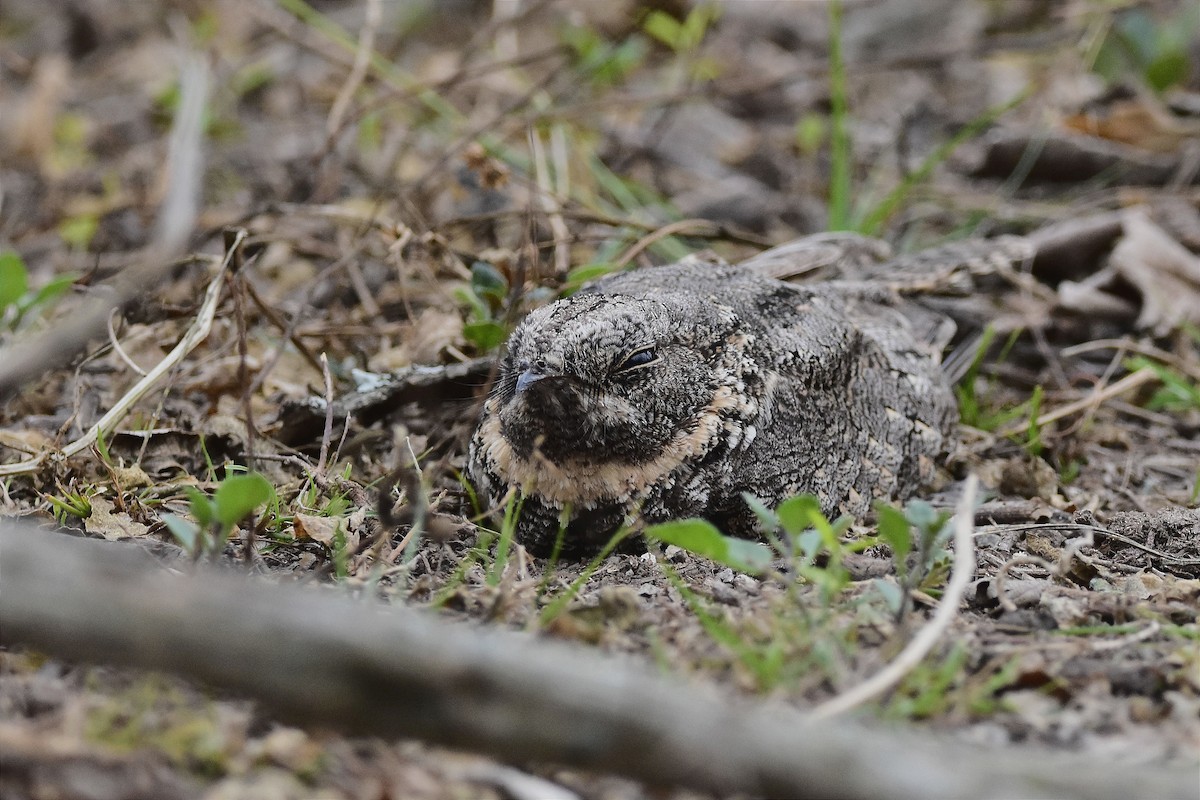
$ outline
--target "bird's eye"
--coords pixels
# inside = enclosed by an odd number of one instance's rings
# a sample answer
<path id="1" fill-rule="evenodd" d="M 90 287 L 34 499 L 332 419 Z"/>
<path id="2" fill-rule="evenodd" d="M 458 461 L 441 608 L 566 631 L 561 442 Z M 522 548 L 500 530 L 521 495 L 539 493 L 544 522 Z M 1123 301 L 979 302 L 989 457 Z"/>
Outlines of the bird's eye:
<path id="1" fill-rule="evenodd" d="M 657 361 L 657 356 L 656 351 L 652 348 L 645 348 L 636 351 L 629 355 L 617 368 L 617 372 L 624 372 L 639 367 L 645 366 Z"/>

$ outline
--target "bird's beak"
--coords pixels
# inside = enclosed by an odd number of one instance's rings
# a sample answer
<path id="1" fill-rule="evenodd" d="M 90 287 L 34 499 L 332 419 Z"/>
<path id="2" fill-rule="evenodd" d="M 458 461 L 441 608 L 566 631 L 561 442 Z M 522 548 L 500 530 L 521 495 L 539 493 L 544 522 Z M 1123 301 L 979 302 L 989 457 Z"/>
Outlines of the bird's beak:
<path id="1" fill-rule="evenodd" d="M 527 369 L 518 376 L 515 388 L 517 393 L 521 393 L 534 383 L 543 379 L 547 376 L 532 369 Z"/>

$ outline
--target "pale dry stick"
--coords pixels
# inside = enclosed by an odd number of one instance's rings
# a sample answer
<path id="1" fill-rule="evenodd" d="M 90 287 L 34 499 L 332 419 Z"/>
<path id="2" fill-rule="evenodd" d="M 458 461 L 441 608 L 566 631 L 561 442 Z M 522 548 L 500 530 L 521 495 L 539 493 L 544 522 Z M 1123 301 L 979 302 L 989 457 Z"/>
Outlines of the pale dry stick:
<path id="1" fill-rule="evenodd" d="M 998 602 L 1005 611 L 1010 612 L 1016 611 L 1017 605 L 1007 597 L 1006 586 L 1009 573 L 1012 567 L 1022 564 L 1029 564 L 1045 568 L 1052 577 L 1063 577 L 1069 572 L 1072 560 L 1076 558 L 1090 566 L 1092 562 L 1080 553 L 1083 547 L 1094 547 L 1094 531 L 1101 529 L 1090 526 L 1077 526 L 1083 535 L 1070 540 L 1062 548 L 1056 563 L 1052 563 L 1038 556 L 1030 554 L 1020 554 L 1006 561 L 997 572 L 993 585 L 996 592 Z M 1016 526 L 1018 529 L 1031 526 Z"/>
<path id="2" fill-rule="evenodd" d="M 1106 401 L 1157 379 L 1155 372 L 1148 368 L 1143 368 L 1102 389 L 1094 391 L 1082 398 L 1059 407 L 1038 417 L 1033 424 L 1039 428 L 1070 415 L 1097 407 Z M 1027 429 L 1028 423 L 1014 424 L 994 434 L 997 438 L 1019 434 Z"/>
<path id="3" fill-rule="evenodd" d="M 1156 620 L 1151 620 L 1143 629 L 1118 639 L 1102 641 L 1092 645 L 1092 651 L 1109 652 L 1142 642 L 1155 636 L 1161 629 L 1161 623 Z"/>
<path id="4" fill-rule="evenodd" d="M 1111 379 L 1120 367 L 1126 352 L 1125 348 L 1118 348 L 1113 354 L 1092 391 L 1100 391 L 1110 384 Z M 1061 435 L 1068 436 L 1074 433 L 1090 423 L 1100 409 L 1100 405 L 1096 404 L 1088 408 L 1085 413 L 1080 414 L 1074 423 L 1061 431 Z M 1068 382 L 1059 385 L 1069 385 Z"/>
<path id="5" fill-rule="evenodd" d="M 411 228 L 403 223 L 382 216 L 374 212 L 368 213 L 331 204 L 307 205 L 298 203 L 276 202 L 269 205 L 267 212 L 273 211 L 280 215 L 293 216 L 312 216 L 370 227 L 402 240 L 406 244 L 415 235 Z"/>
<path id="6" fill-rule="evenodd" d="M 534 164 L 540 204 L 547 217 L 550 227 L 555 239 L 555 270 L 558 275 L 564 276 L 570 271 L 570 251 L 569 247 L 570 233 L 560 212 L 560 207 L 551 182 L 548 157 L 539 132 L 534 128 L 529 128 L 529 138 Z M 562 176 L 557 175 L 558 180 L 562 182 Z M 564 193 L 559 193 L 560 196 L 569 196 Z"/>
<path id="7" fill-rule="evenodd" d="M 992 585 L 996 593 L 998 602 L 1003 610 L 1010 613 L 1015 612 L 1017 608 L 1016 604 L 1007 595 L 1007 582 L 1010 571 L 1013 567 L 1021 565 L 1029 565 L 1041 567 L 1052 575 L 1058 574 L 1055 565 L 1041 557 L 1026 553 L 1016 555 L 1004 563 L 997 572 Z"/>
<path id="8" fill-rule="evenodd" d="M 659 227 L 640 239 L 623 253 L 615 262 L 615 269 L 621 269 L 633 261 L 637 256 L 660 240 L 694 229 L 698 229 L 702 231 L 711 231 L 714 227 L 714 223 L 705 219 L 684 219 Z"/>
<path id="9" fill-rule="evenodd" d="M 464 765 L 452 762 L 448 765 L 438 765 L 433 768 L 450 780 L 460 782 L 464 780 L 493 785 L 505 796 L 518 800 L 583 800 L 581 795 L 547 779 L 520 770 L 481 759 Z"/>
<path id="10" fill-rule="evenodd" d="M 203 112 L 208 91 L 208 71 L 201 57 L 191 55 L 180 71 L 180 103 L 170 135 L 166 162 L 167 188 L 151 244 L 141 255 L 139 263 L 124 270 L 111 284 L 112 292 L 107 298 L 97 298 L 38 336 L 22 340 L 0 350 L 0 398 L 14 394 L 29 381 L 43 375 L 48 367 L 63 363 L 87 346 L 88 341 L 105 330 L 113 307 L 123 306 L 163 278 L 169 265 L 183 252 L 195 224 L 201 187 L 202 167 Z"/>
<path id="11" fill-rule="evenodd" d="M 978 491 L 978 478 L 973 474 L 967 478 L 954 521 L 954 560 L 950 581 L 933 617 L 888 666 L 861 684 L 818 705 L 809 712 L 813 719 L 823 719 L 843 713 L 879 695 L 894 685 L 919 664 L 945 632 L 958 614 L 959 606 L 976 569 L 973 537 L 975 504 Z"/>
<path id="12" fill-rule="evenodd" d="M 129 357 L 120 344 L 113 325 L 113 316 L 117 309 L 112 309 L 108 317 L 107 324 L 107 330 L 111 346 L 120 359 L 134 372 L 143 377 L 147 373 Z"/>
<path id="13" fill-rule="evenodd" d="M 283 338 L 289 341 L 295 341 L 295 333 L 300 323 L 304 310 L 323 281 L 335 271 L 341 268 L 361 252 L 357 249 L 347 253 L 321 270 L 309 283 L 300 299 L 297 312 L 282 330 Z M 276 366 L 287 349 L 282 346 L 276 347 L 252 381 L 248 392 L 253 393 L 257 391 Z M 307 348 L 298 347 L 302 352 L 306 352 Z M 315 366 L 320 371 L 319 361 Z M 269 318 L 273 315 L 268 313 Z"/>
<path id="14" fill-rule="evenodd" d="M 218 271 L 211 281 L 196 318 L 175 348 L 121 397 L 108 412 L 81 436 L 56 453 L 48 451 L 21 462 L 0 465 L 0 476 L 23 474 L 35 471 L 52 455 L 65 459 L 69 458 L 90 447 L 101 436 L 108 437 L 129 412 L 168 372 L 185 358 L 209 334 L 218 304 L 225 275 L 232 257 L 245 235 L 244 231 L 239 231 L 234 243 L 219 262 Z"/>
<path id="15" fill-rule="evenodd" d="M 1064 522 L 1062 523 L 1028 523 L 988 526 L 987 530 L 996 533 L 1011 531 L 1022 531 L 1044 529 L 1065 531 L 1076 530 L 1086 531 L 1093 536 L 1097 534 L 1105 538 L 1137 549 L 1168 563 L 1187 565 L 1200 565 L 1200 559 L 1180 557 L 1161 551 L 1104 527 L 1074 522 Z M 1083 546 L 1091 546 L 1091 541 L 1085 541 Z"/>
<path id="16" fill-rule="evenodd" d="M 555 169 L 555 189 L 556 197 L 570 197 L 570 175 L 566 133 L 562 123 L 556 123 L 551 126 L 550 133 L 551 158 Z M 571 261 L 570 244 L 562 234 L 569 232 L 560 212 L 557 217 L 562 230 L 554 234 L 557 241 L 555 245 L 556 265 L 564 276 L 569 269 Z M 562 206 L 555 201 L 560 211 Z"/>
<path id="17" fill-rule="evenodd" d="M 493 0 L 492 21 L 497 29 L 493 43 L 493 49 L 498 60 L 504 61 L 513 60 L 519 51 L 518 36 L 518 29 L 507 22 L 517 16 L 520 11 L 521 0 Z"/>
<path id="18" fill-rule="evenodd" d="M 1195 381 L 1200 382 L 1200 368 L 1169 352 L 1148 344 L 1122 339 L 1099 339 L 1064 348 L 1060 354 L 1067 357 L 1100 349 L 1114 349 L 1134 352 L 1144 356 L 1158 360 L 1186 374 Z"/>
<path id="19" fill-rule="evenodd" d="M 383 312 L 375 300 L 371 289 L 368 285 L 365 277 L 357 261 L 349 261 L 346 266 L 346 273 L 365 313 L 371 319 L 377 319 L 383 317 Z"/>
<path id="20" fill-rule="evenodd" d="M 332 438 L 334 401 L 332 377 L 330 372 L 326 353 L 322 352 L 319 357 L 324 383 L 325 392 L 324 396 L 326 412 L 318 460 L 314 471 L 319 474 L 324 474 L 329 450 L 329 446 Z"/>
<path id="21" fill-rule="evenodd" d="M 366 15 L 363 27 L 360 32 L 354 59 L 351 69 L 330 110 L 326 125 L 327 137 L 331 140 L 338 134 L 345 114 L 354 95 L 364 79 L 369 66 L 376 33 L 381 22 L 382 12 L 382 0 L 366 0 Z"/>

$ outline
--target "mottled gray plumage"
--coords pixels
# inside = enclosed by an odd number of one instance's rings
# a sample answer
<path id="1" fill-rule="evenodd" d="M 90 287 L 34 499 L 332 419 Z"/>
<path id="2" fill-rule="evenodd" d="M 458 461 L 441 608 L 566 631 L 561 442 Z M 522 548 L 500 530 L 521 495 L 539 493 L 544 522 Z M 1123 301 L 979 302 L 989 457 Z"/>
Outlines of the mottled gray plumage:
<path id="1" fill-rule="evenodd" d="M 544 552 L 555 539 L 565 507 L 571 512 L 565 543 L 567 551 L 595 551 L 630 514 L 650 522 L 703 515 L 735 535 L 755 535 L 755 518 L 741 497 L 745 491 L 772 505 L 800 492 L 819 496 L 826 512 L 864 513 L 875 498 L 906 497 L 930 475 L 934 458 L 943 452 L 957 413 L 953 394 L 941 371 L 928 315 L 910 315 L 895 288 L 877 279 L 796 285 L 775 280 L 752 268 L 694 261 L 605 277 L 566 299 L 532 312 L 510 337 L 497 379 L 470 445 L 469 474 L 483 497 L 495 505 L 514 487 L 526 494 L 517 536 L 535 552 Z"/>

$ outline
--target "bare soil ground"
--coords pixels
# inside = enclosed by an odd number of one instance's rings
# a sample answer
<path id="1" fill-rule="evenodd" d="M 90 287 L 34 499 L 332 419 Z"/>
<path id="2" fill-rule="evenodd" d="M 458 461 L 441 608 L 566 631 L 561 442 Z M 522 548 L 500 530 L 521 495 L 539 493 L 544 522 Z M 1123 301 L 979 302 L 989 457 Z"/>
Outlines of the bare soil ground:
<path id="1" fill-rule="evenodd" d="M 0 217 L 2 348 L 65 326 L 124 269 L 149 259 L 168 181 L 168 133 L 180 110 L 183 52 L 198 51 L 211 77 L 204 117 L 204 186 L 184 257 L 163 269 L 81 352 L 48 353 L 43 371 L 6 399 L 0 417 L 0 511 L 85 536 L 140 541 L 172 569 L 187 570 L 195 559 L 165 520 L 194 518 L 189 491 L 210 494 L 241 467 L 266 475 L 278 499 L 240 524 L 216 558 L 270 579 L 325 583 L 456 618 L 529 630 L 655 663 L 664 673 L 808 709 L 875 675 L 929 619 L 953 561 L 937 542 L 921 581 L 902 584 L 887 546 L 833 548 L 802 570 L 786 560 L 755 577 L 674 547 L 616 553 L 592 565 L 535 561 L 518 548 L 496 556 L 496 521 L 478 517 L 458 475 L 493 353 L 520 314 L 607 270 L 665 262 L 706 248 L 731 261 L 832 225 L 883 238 L 899 254 L 969 236 L 1032 235 L 1039 253 L 1020 273 L 973 297 L 948 363 L 957 370 L 963 409 L 960 443 L 923 499 L 951 510 L 968 472 L 980 475 L 989 497 L 976 516 L 977 574 L 953 623 L 918 667 L 856 714 L 997 747 L 1020 742 L 1122 760 L 1137 768 L 1196 763 L 1200 733 L 1200 20 L 1190 3 L 846 2 L 837 38 L 825 3 L 726 2 L 714 15 L 694 3 L 478 2 L 43 2 L 9 0 L 0 11 Z M 479 756 L 279 725 L 252 704 L 155 674 L 71 663 L 11 645 L 0 651 L 0 794 L 6 797 L 551 797 L 693 797 L 693 793 L 543 765 L 502 766 Z M 220 289 L 212 329 L 131 407 L 104 441 L 58 458 L 172 350 L 196 320 L 233 228 L 246 231 Z M 373 403 L 362 402 L 366 372 L 396 375 Z M 876 536 L 876 519 L 855 520 L 847 543 Z M 352 409 L 326 418 L 325 397 Z M 843 123 L 853 157 L 838 151 Z"/>

